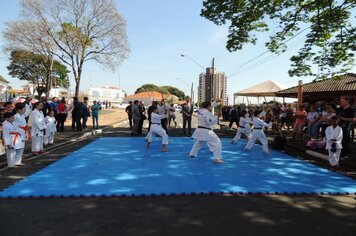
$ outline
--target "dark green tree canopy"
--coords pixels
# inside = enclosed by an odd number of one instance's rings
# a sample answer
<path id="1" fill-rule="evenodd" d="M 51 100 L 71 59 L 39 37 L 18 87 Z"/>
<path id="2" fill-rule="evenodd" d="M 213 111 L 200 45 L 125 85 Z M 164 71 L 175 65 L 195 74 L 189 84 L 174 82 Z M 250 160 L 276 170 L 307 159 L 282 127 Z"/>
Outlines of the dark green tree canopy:
<path id="1" fill-rule="evenodd" d="M 291 76 L 319 75 L 312 70 L 312 64 L 319 66 L 320 76 L 325 76 L 343 73 L 351 68 L 354 62 L 354 52 L 356 48 L 356 37 L 355 16 L 352 16 L 352 10 L 356 5 L 356 0 L 302 0 L 298 1 L 286 0 L 222 0 L 218 1 L 212 0 L 204 0 L 201 15 L 218 25 L 229 24 L 229 33 L 226 47 L 230 51 L 234 51 L 242 49 L 243 45 L 250 43 L 255 44 L 258 38 L 256 32 L 262 32 L 269 31 L 271 27 L 267 22 L 273 22 L 278 25 L 276 32 L 270 37 L 270 41 L 266 43 L 266 47 L 272 52 L 279 53 L 284 52 L 287 48 L 286 42 L 306 30 L 306 38 L 303 46 L 296 55 L 291 58 L 292 68 L 288 71 Z"/>
<path id="2" fill-rule="evenodd" d="M 10 60 L 11 60 L 10 64 L 7 68 L 11 77 L 17 78 L 21 80 L 26 80 L 33 83 L 36 86 L 38 94 L 42 94 L 42 92 L 47 93 L 47 89 L 53 86 L 60 86 L 65 88 L 69 88 L 69 82 L 67 76 L 69 72 L 65 66 L 58 61 L 54 60 L 53 63 L 51 77 L 52 86 L 47 86 L 50 70 L 50 66 L 51 60 L 45 56 L 37 54 L 27 51 L 20 50 L 18 51 L 12 51 Z"/>
<path id="3" fill-rule="evenodd" d="M 152 84 L 145 84 L 135 90 L 135 94 L 143 92 L 148 92 L 155 91 L 164 94 L 172 94 L 176 96 L 180 99 L 184 99 L 185 95 L 184 92 L 175 87 L 171 86 L 159 86 Z"/>

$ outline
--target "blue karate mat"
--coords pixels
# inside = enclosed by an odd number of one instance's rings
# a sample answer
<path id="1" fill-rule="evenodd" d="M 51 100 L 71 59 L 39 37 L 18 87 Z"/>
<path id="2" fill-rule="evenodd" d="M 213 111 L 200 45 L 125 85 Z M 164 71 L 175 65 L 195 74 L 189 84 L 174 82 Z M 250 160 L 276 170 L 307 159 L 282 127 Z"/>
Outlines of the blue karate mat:
<path id="1" fill-rule="evenodd" d="M 168 194 L 213 193 L 219 192 L 250 193 L 305 194 L 356 194 L 356 181 L 350 178 L 305 162 L 286 154 L 271 150 L 269 155 L 263 154 L 261 146 L 255 145 L 251 151 L 247 152 L 243 151 L 246 141 L 240 141 L 236 144 L 231 144 L 229 139 L 222 139 L 224 164 L 213 164 L 213 155 L 205 144 L 200 151 L 197 158 L 189 159 L 188 154 L 195 140 L 188 138 L 171 138 L 167 153 L 160 152 L 160 138 L 156 138 L 150 149 L 145 149 L 145 138 L 100 138 L 34 174 L 0 192 L 0 197 L 30 197 L 53 196 L 109 196 Z"/>

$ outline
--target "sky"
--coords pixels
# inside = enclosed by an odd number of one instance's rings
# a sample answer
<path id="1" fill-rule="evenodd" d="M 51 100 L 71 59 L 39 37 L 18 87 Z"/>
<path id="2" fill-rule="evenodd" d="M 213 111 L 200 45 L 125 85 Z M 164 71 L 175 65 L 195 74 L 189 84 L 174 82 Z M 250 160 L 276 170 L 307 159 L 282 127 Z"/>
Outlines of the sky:
<path id="1" fill-rule="evenodd" d="M 302 79 L 304 83 L 310 82 L 313 78 L 307 78 L 289 77 L 288 72 L 290 65 L 289 59 L 303 44 L 304 35 L 302 34 L 287 43 L 291 47 L 285 54 L 277 56 L 267 53 L 255 60 L 249 61 L 267 51 L 263 44 L 274 31 L 273 26 L 271 32 L 258 34 L 259 40 L 257 45 L 246 45 L 242 50 L 235 52 L 228 52 L 225 47 L 227 39 L 228 25 L 218 26 L 199 15 L 203 5 L 201 0 L 115 0 L 118 12 L 126 19 L 128 39 L 131 51 L 128 58 L 118 68 L 115 72 L 91 62 L 84 65 L 84 70 L 81 85 L 81 91 L 88 91 L 89 87 L 115 86 L 124 89 L 129 95 L 134 93 L 137 88 L 146 83 L 152 83 L 158 85 L 168 85 L 177 87 L 186 93 L 190 95 L 190 85 L 194 82 L 194 89 L 197 94 L 198 76 L 204 71 L 198 64 L 204 67 L 209 67 L 214 57 L 216 70 L 224 73 L 228 76 L 228 95 L 232 97 L 233 93 L 267 80 L 273 80 L 286 88 L 297 85 L 298 80 Z M 5 28 L 5 22 L 16 20 L 19 14 L 19 0 L 0 0 L 0 49 L 3 45 L 2 33 Z M 9 76 L 6 68 L 9 63 L 9 55 L 0 52 L 0 74 L 9 81 L 14 88 L 19 88 L 25 82 Z M 70 88 L 74 89 L 74 83 L 72 79 Z M 182 58 L 181 53 L 188 56 Z"/>

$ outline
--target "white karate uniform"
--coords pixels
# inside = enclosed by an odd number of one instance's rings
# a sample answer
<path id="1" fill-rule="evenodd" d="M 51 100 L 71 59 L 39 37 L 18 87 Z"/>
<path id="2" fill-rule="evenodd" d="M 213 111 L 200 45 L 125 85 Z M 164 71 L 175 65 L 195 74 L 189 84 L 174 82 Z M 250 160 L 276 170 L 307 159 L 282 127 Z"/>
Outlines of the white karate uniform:
<path id="1" fill-rule="evenodd" d="M 15 122 L 11 123 L 7 121 L 3 121 L 3 139 L 6 152 L 8 167 L 12 167 L 18 164 L 21 164 L 22 158 L 23 153 L 25 145 L 24 137 L 21 136 L 21 131 L 15 123 Z"/>
<path id="2" fill-rule="evenodd" d="M 57 131 L 55 122 L 56 122 L 55 118 L 54 117 L 46 116 L 45 119 L 46 127 L 46 131 L 44 137 L 44 144 L 53 144 L 54 140 L 54 136 Z"/>
<path id="3" fill-rule="evenodd" d="M 156 134 L 162 137 L 162 144 L 168 144 L 168 136 L 165 130 L 162 128 L 161 123 L 161 119 L 163 119 L 167 117 L 164 115 L 160 115 L 153 112 L 151 114 L 151 123 L 150 132 L 147 134 L 146 139 L 151 144 Z"/>
<path id="4" fill-rule="evenodd" d="M 251 138 L 251 129 L 250 124 L 252 124 L 252 120 L 246 113 L 245 117 L 241 117 L 239 123 L 239 127 L 237 132 L 236 133 L 235 137 L 233 138 L 233 142 L 235 142 L 239 140 L 241 138 L 242 134 L 245 134 L 247 136 L 248 140 Z"/>
<path id="5" fill-rule="evenodd" d="M 211 112 L 206 109 L 201 109 L 198 113 L 198 128 L 195 129 L 194 134 L 193 132 L 192 138 L 196 139 L 196 141 L 191 150 L 189 155 L 192 156 L 196 156 L 198 152 L 201 147 L 202 142 L 206 142 L 207 143 L 209 148 L 213 151 L 215 160 L 219 160 L 222 159 L 222 146 L 221 142 L 219 138 L 214 132 L 212 129 L 215 124 L 217 124 L 217 120 L 218 118 L 211 113 Z M 200 127 L 205 127 L 203 128 L 199 128 Z"/>
<path id="6" fill-rule="evenodd" d="M 327 142 L 326 145 L 326 149 L 328 150 L 329 156 L 329 162 L 331 166 L 333 166 L 338 165 L 340 157 L 340 155 L 342 147 L 343 132 L 341 127 L 340 126 L 336 126 L 335 128 L 331 125 L 326 128 L 325 133 Z M 332 140 L 336 140 L 336 151 L 335 153 L 331 152 L 332 144 L 334 141 Z"/>
<path id="7" fill-rule="evenodd" d="M 32 118 L 32 126 L 31 130 L 32 136 L 32 152 L 36 152 L 43 151 L 43 140 L 44 132 L 43 132 L 46 128 L 46 124 L 44 116 L 42 111 L 36 109 L 34 110 L 33 110 L 31 114 Z"/>
<path id="8" fill-rule="evenodd" d="M 264 127 L 270 127 L 272 126 L 272 122 L 271 122 L 268 124 L 259 118 L 255 117 L 253 117 L 253 121 L 252 121 L 254 128 L 254 129 L 252 132 L 251 137 L 245 148 L 246 150 L 250 150 L 257 140 L 259 140 L 262 144 L 264 153 L 268 153 L 268 141 L 266 136 L 263 130 Z"/>

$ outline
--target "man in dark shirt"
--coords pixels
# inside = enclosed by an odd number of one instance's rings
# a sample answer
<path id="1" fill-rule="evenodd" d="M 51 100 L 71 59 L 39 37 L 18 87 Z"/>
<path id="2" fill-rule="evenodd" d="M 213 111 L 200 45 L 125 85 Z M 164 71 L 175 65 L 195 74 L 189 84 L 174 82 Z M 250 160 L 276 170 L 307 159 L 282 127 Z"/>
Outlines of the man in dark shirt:
<path id="1" fill-rule="evenodd" d="M 350 137 L 351 123 L 356 121 L 355 120 L 355 112 L 351 106 L 353 105 L 354 101 L 355 100 L 351 97 L 342 96 L 340 99 L 340 108 L 336 111 L 338 116 L 340 120 L 338 125 L 342 128 L 343 132 L 342 146 L 341 157 L 346 157 L 350 152 L 349 144 L 350 142 Z"/>
<path id="2" fill-rule="evenodd" d="M 127 106 L 125 110 L 128 115 L 128 117 L 130 129 L 132 129 L 132 101 L 129 101 L 129 105 Z"/>

